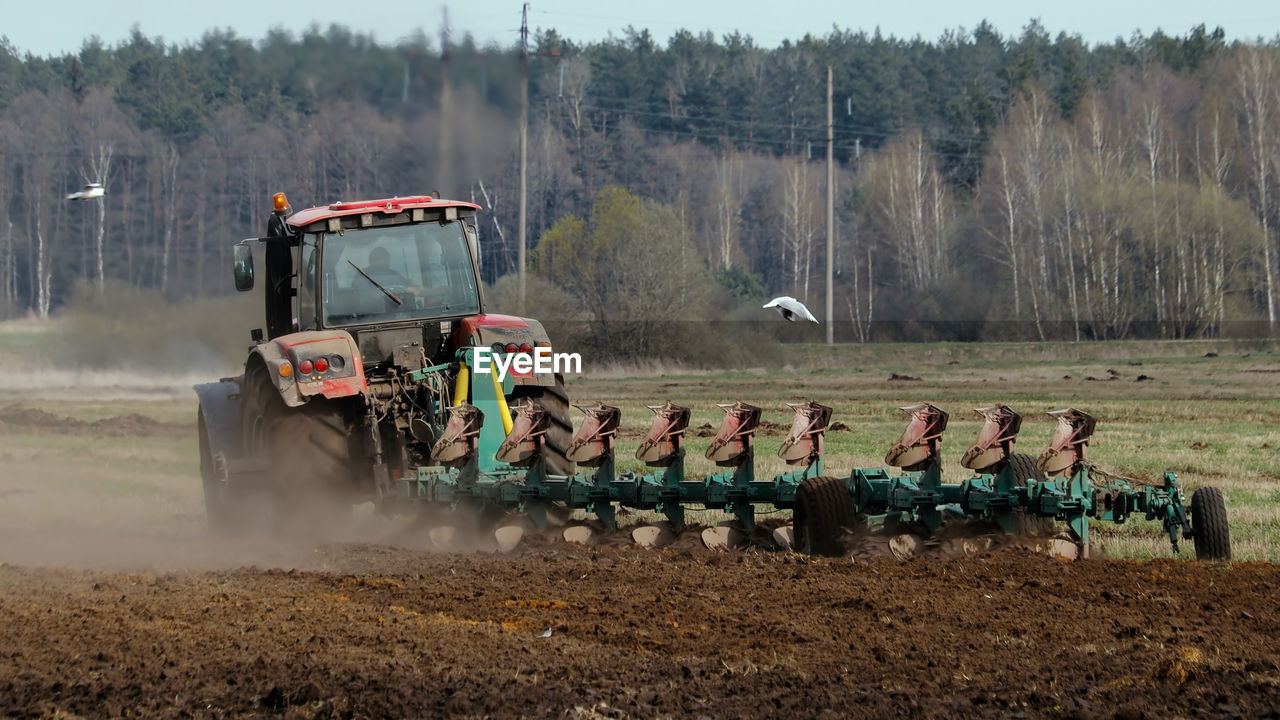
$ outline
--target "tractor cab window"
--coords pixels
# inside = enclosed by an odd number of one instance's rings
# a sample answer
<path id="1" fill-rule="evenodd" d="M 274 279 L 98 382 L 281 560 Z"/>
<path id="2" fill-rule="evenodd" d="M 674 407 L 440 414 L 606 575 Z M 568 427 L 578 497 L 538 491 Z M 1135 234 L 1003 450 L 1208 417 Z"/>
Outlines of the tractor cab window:
<path id="1" fill-rule="evenodd" d="M 324 235 L 322 256 L 323 278 L 323 319 L 326 327 L 475 314 L 479 311 L 479 297 L 462 224 L 458 222 L 401 225 Z"/>
<path id="2" fill-rule="evenodd" d="M 299 330 L 312 330 L 317 329 L 318 319 L 316 297 L 316 267 L 318 256 L 316 249 L 316 236 L 309 234 L 304 236 L 299 249 L 299 261 L 297 266 L 303 269 L 298 278 L 297 299 L 297 322 Z"/>

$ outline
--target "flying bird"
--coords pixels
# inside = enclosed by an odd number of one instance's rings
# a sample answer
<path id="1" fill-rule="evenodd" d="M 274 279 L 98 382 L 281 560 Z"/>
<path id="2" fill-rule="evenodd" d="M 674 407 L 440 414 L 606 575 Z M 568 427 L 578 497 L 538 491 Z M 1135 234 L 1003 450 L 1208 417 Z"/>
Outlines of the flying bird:
<path id="1" fill-rule="evenodd" d="M 773 308 L 777 310 L 781 316 L 789 321 L 794 322 L 799 318 L 806 319 L 815 323 L 819 322 L 807 308 L 804 304 L 789 296 L 783 296 L 775 298 L 763 306 L 763 308 Z"/>
<path id="2" fill-rule="evenodd" d="M 104 186 L 100 183 L 90 183 L 85 185 L 82 190 L 67 195 L 66 200 L 85 200 L 103 197 L 106 194 Z"/>

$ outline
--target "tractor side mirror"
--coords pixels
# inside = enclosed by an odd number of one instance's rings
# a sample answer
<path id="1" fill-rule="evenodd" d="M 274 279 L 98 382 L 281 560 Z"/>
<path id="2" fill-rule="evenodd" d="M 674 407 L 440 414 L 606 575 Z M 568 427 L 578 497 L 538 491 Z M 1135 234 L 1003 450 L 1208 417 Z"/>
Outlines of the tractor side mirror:
<path id="1" fill-rule="evenodd" d="M 234 246 L 233 265 L 233 274 L 236 291 L 247 291 L 252 289 L 254 285 L 254 270 L 252 250 L 250 245 L 243 243 Z"/>

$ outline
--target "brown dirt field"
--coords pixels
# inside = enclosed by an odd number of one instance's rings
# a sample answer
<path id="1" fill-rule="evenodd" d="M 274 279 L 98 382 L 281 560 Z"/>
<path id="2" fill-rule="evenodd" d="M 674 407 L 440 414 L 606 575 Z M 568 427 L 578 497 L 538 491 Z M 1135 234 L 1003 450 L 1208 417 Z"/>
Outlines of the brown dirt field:
<path id="1" fill-rule="evenodd" d="M 108 440 L 122 466 L 110 492 L 91 492 L 78 465 L 59 466 L 19 443 L 0 459 L 0 717 L 83 718 L 720 717 L 814 717 L 1247 718 L 1280 716 L 1280 566 L 1260 563 L 1204 564 L 1183 560 L 1062 562 L 1001 540 L 993 552 L 950 558 L 945 544 L 914 560 L 898 562 L 859 544 L 856 559 L 809 558 L 784 552 L 712 552 L 687 541 L 657 552 L 611 540 L 589 549 L 533 535 L 511 554 L 432 552 L 424 539 L 372 517 L 348 540 L 318 546 L 210 538 L 192 500 L 198 489 L 189 476 L 155 488 L 128 474 L 163 456 L 157 449 L 130 450 L 129 437 L 189 438 L 193 428 L 132 415 L 83 422 L 18 404 L 0 410 L 0 433 L 23 431 Z"/>
<path id="2" fill-rule="evenodd" d="M 1070 563 L 1012 550 L 971 558 L 861 561 L 805 558 L 793 554 L 575 546 L 536 539 L 510 555 L 430 553 L 364 543 L 315 548 L 309 564 L 322 569 L 107 573 L 0 565 L 0 716 L 169 717 L 759 717 L 784 715 L 881 717 L 1275 717 L 1280 698 L 1280 617 L 1275 601 L 1280 569 L 1272 565 L 1098 560 Z"/>

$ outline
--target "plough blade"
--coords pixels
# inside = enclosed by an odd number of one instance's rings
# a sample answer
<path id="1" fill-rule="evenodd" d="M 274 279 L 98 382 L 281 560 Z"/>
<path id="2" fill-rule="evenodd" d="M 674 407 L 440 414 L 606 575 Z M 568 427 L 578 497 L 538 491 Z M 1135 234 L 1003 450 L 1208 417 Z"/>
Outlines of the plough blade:
<path id="1" fill-rule="evenodd" d="M 1020 430 L 1021 416 L 1006 405 L 998 404 L 975 410 L 985 417 L 985 422 L 979 433 L 976 444 L 965 453 L 961 462 L 961 466 L 981 472 L 991 469 L 999 470 L 1012 454 L 1012 447 Z"/>
<path id="2" fill-rule="evenodd" d="M 543 408 L 530 401 L 516 408 L 512 429 L 495 454 L 497 460 L 515 466 L 528 466 L 536 460 L 540 450 L 542 437 L 546 434 L 549 423 L 549 415 Z"/>
<path id="3" fill-rule="evenodd" d="M 723 551 L 741 549 L 746 546 L 746 535 L 740 529 L 727 525 L 720 526 L 704 529 L 701 534 L 701 540 L 708 549 Z"/>
<path id="4" fill-rule="evenodd" d="M 497 528 L 494 532 L 494 538 L 497 543 L 499 552 L 504 554 L 513 551 L 519 544 L 523 538 L 524 534 L 524 529 L 516 525 L 510 525 Z"/>
<path id="5" fill-rule="evenodd" d="M 438 550 L 445 551 L 449 551 L 454 549 L 455 541 L 457 534 L 457 529 L 452 526 L 438 526 L 430 529 L 428 536 L 433 546 Z"/>
<path id="6" fill-rule="evenodd" d="M 671 465 L 678 457 L 682 457 L 684 433 L 687 429 L 691 412 L 688 407 L 678 406 L 668 401 L 662 406 L 646 406 L 656 414 L 649 433 L 645 437 L 634 457 L 653 467 L 665 467 Z"/>
<path id="7" fill-rule="evenodd" d="M 732 404 L 717 405 L 727 413 L 718 432 L 705 454 L 706 458 L 723 467 L 736 467 L 746 461 L 750 461 L 753 447 L 754 434 L 759 425 L 762 409 L 740 401 Z"/>
<path id="8" fill-rule="evenodd" d="M 1054 557 L 1064 560 L 1073 561 L 1079 558 L 1081 554 L 1081 549 L 1076 543 L 1059 538 L 1051 538 L 1048 543 L 1047 552 Z"/>
<path id="9" fill-rule="evenodd" d="M 590 467 L 599 467 L 607 457 L 612 455 L 617 432 L 620 425 L 621 411 L 618 407 L 599 404 L 588 406 L 575 406 L 587 414 L 566 452 L 567 458 L 579 465 Z"/>
<path id="10" fill-rule="evenodd" d="M 432 448 L 431 457 L 439 464 L 451 467 L 459 467 L 474 458 L 477 448 L 477 442 L 484 419 L 484 413 L 478 408 L 469 404 L 464 404 L 447 408 L 449 417 L 445 429 L 440 438 Z"/>
<path id="11" fill-rule="evenodd" d="M 590 527 L 586 525 L 576 525 L 565 528 L 562 534 L 563 539 L 567 542 L 585 545 L 589 545 L 593 543 L 595 534 L 594 530 Z"/>
<path id="12" fill-rule="evenodd" d="M 942 435 L 946 428 L 949 416 L 946 412 L 928 402 L 899 408 L 911 415 L 911 420 L 898 442 L 889 451 L 886 456 L 886 464 L 910 471 L 919 470 L 933 464 L 937 461 Z"/>
<path id="13" fill-rule="evenodd" d="M 888 545 L 891 552 L 896 559 L 901 560 L 906 560 L 914 557 L 920 554 L 924 548 L 924 543 L 922 539 L 914 534 L 906 533 L 902 533 L 890 538 Z"/>
<path id="14" fill-rule="evenodd" d="M 777 454 L 789 464 L 809 464 L 822 455 L 825 432 L 830 420 L 833 408 L 811 401 L 803 403 L 787 403 L 796 412 L 791 428 Z"/>
<path id="15" fill-rule="evenodd" d="M 780 551 L 792 551 L 794 548 L 794 528 L 791 524 L 773 529 L 771 534 L 773 541 Z"/>
<path id="16" fill-rule="evenodd" d="M 638 527 L 632 531 L 632 537 L 637 544 L 648 549 L 658 549 L 675 542 L 676 536 L 669 528 L 656 525 Z"/>
<path id="17" fill-rule="evenodd" d="M 1095 429 L 1096 421 L 1090 414 L 1071 408 L 1048 412 L 1050 416 L 1057 418 L 1058 423 L 1049 446 L 1038 459 L 1037 466 L 1049 476 L 1058 476 L 1072 474 L 1076 466 L 1085 460 L 1087 444 Z"/>

